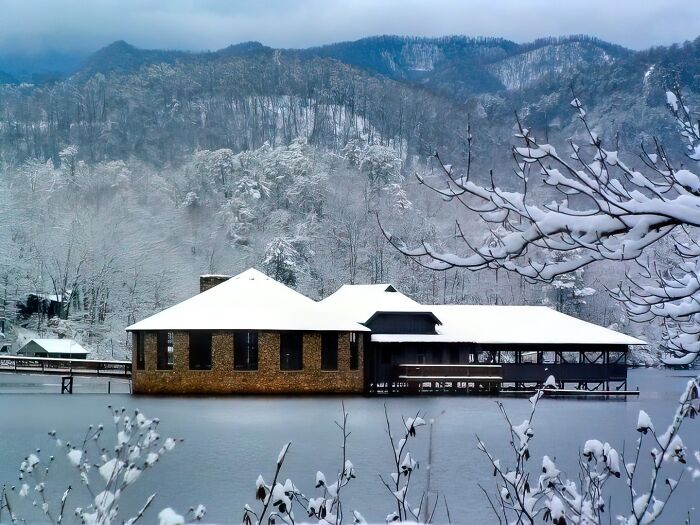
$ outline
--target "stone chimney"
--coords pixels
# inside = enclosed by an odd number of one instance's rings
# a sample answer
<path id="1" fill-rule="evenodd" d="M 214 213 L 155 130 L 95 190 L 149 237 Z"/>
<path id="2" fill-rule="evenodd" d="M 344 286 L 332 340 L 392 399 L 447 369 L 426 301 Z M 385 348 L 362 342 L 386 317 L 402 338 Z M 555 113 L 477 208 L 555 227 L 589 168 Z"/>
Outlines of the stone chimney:
<path id="1" fill-rule="evenodd" d="M 213 275 L 200 275 L 200 293 L 204 292 L 228 280 L 232 276 L 226 275 L 219 275 L 215 274 Z"/>

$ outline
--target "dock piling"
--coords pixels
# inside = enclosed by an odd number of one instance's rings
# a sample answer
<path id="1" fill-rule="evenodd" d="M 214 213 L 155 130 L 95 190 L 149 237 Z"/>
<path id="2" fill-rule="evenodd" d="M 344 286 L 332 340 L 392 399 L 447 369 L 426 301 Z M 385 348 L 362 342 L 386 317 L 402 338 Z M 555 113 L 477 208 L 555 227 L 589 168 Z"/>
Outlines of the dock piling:
<path id="1" fill-rule="evenodd" d="M 73 391 L 73 376 L 62 376 L 61 394 L 67 393 L 72 395 Z"/>

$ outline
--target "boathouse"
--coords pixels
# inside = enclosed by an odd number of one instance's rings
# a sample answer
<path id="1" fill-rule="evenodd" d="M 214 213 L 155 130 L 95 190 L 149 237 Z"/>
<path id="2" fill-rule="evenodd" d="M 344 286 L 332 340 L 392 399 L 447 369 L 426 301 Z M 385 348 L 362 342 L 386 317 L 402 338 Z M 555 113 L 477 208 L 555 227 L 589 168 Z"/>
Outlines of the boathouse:
<path id="1" fill-rule="evenodd" d="M 73 339 L 63 338 L 56 338 L 52 339 L 42 338 L 36 338 L 29 341 L 17 351 L 17 355 L 21 356 L 34 357 L 70 359 L 86 359 L 89 352 Z"/>
<path id="2" fill-rule="evenodd" d="M 345 317 L 338 317 L 318 303 L 254 269 L 250 269 L 234 277 L 218 276 L 203 276 L 200 280 L 200 294 L 126 328 L 133 333 L 132 381 L 134 393 L 228 393 L 251 394 L 324 393 L 360 393 L 364 392 L 362 334 L 370 329 Z"/>
<path id="3" fill-rule="evenodd" d="M 388 284 L 346 285 L 322 301 L 315 302 L 252 268 L 232 278 L 224 276 L 203 276 L 200 280 L 200 294 L 127 328 L 133 335 L 133 390 L 137 393 L 275 393 L 279 394 L 330 393 L 363 393 L 368 395 L 418 393 L 472 393 L 527 389 L 543 383 L 550 374 L 556 378 L 559 388 L 606 391 L 626 389 L 627 371 L 626 359 L 629 346 L 646 344 L 639 339 L 539 306 L 420 305 Z"/>

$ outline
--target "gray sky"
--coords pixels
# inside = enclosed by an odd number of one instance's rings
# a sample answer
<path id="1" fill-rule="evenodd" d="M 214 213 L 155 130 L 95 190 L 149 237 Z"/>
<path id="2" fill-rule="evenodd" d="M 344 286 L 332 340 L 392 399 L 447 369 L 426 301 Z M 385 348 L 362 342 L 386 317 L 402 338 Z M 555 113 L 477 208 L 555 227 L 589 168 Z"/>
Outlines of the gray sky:
<path id="1" fill-rule="evenodd" d="M 274 47 L 303 47 L 379 34 L 405 34 L 427 36 L 462 34 L 473 36 L 500 36 L 520 42 L 529 41 L 538 37 L 579 33 L 589 34 L 636 49 L 681 42 L 700 36 L 700 1 L 696 0 L 0 0 L 0 52 L 53 50 L 60 51 L 91 51 L 120 38 L 143 48 L 216 49 L 242 41 L 257 40 Z"/>

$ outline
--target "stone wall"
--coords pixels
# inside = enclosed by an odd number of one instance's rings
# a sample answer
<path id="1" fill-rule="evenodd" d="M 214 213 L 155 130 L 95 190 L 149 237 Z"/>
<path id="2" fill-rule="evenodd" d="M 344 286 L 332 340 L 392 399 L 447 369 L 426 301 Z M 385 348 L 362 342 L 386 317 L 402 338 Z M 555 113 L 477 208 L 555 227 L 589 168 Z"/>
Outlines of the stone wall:
<path id="1" fill-rule="evenodd" d="M 359 370 L 350 370 L 350 333 L 339 333 L 338 344 L 338 371 L 321 371 L 321 333 L 303 333 L 303 371 L 280 371 L 279 332 L 260 332 L 258 338 L 258 371 L 241 371 L 233 369 L 233 331 L 215 331 L 212 335 L 212 370 L 189 370 L 189 337 L 187 332 L 175 331 L 173 339 L 174 363 L 173 370 L 157 370 L 156 332 L 145 333 L 145 370 L 137 370 L 134 365 L 132 380 L 134 393 L 153 394 L 310 394 L 325 393 L 332 394 L 363 393 L 363 360 L 362 337 L 358 333 L 359 357 Z M 135 345 L 132 363 L 136 364 Z"/>

